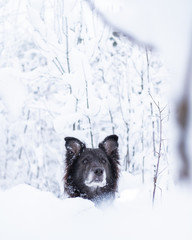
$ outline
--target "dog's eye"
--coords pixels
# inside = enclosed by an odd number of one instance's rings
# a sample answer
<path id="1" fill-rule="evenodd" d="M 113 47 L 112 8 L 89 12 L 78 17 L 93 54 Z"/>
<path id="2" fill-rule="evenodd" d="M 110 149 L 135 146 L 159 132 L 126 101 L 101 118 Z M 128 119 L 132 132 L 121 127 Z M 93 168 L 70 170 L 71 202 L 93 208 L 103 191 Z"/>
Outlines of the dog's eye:
<path id="1" fill-rule="evenodd" d="M 104 159 L 101 160 L 102 164 L 106 164 L 106 160 Z"/>
<path id="2" fill-rule="evenodd" d="M 88 159 L 84 159 L 82 162 L 84 163 L 82 164 L 87 164 L 88 163 Z"/>

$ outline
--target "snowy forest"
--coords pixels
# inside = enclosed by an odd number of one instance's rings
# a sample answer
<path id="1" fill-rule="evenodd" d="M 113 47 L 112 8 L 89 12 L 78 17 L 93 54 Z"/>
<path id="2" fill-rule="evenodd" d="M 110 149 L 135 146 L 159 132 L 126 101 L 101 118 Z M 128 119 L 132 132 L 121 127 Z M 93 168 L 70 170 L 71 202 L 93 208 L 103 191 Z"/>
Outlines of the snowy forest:
<path id="1" fill-rule="evenodd" d="M 0 155 L 0 197 L 7 191 L 23 184 L 29 185 L 41 191 L 52 193 L 57 200 L 65 201 L 63 184 L 65 151 L 64 138 L 69 136 L 78 138 L 91 148 L 97 148 L 99 143 L 108 135 L 115 134 L 119 136 L 119 149 L 121 169 L 119 188 L 121 204 L 121 213 L 114 215 L 121 220 L 124 204 L 138 193 L 136 189 L 142 189 L 141 200 L 150 205 L 163 202 L 167 193 L 173 191 L 177 180 L 179 160 L 175 160 L 176 153 L 173 138 L 179 137 L 175 129 L 179 128 L 174 121 L 174 104 L 176 104 L 174 97 L 182 95 L 178 93 L 181 85 L 174 87 L 174 73 L 166 58 L 153 43 L 145 44 L 145 34 L 141 41 L 134 41 L 128 31 L 118 25 L 120 21 L 111 21 L 112 17 L 101 6 L 105 5 L 102 1 L 68 0 L 0 0 Z M 76 207 L 80 206 L 79 213 L 83 212 L 87 203 L 89 208 L 93 206 L 85 200 L 78 200 Z M 73 202 L 67 201 L 64 209 L 71 208 L 74 215 Z M 117 11 L 117 5 L 110 5 L 110 1 L 106 1 L 107 8 Z M 186 212 L 192 213 L 192 209 L 186 204 Z M 121 239 L 129 239 L 123 230 Z M 133 237 L 137 229 L 135 225 L 131 233 Z M 191 233 L 186 232 L 186 239 L 190 239 Z M 100 218 L 101 213 L 91 210 Z M 75 222 L 81 221 L 80 213 Z M 50 238 L 33 238 L 29 239 L 54 239 Z M 111 218 L 114 214 L 110 213 L 107 219 Z M 175 94 L 169 90 L 175 88 Z M 188 141 L 189 149 L 192 142 Z M 128 202 L 128 209 L 132 208 Z M 90 211 L 87 216 L 92 216 Z M 173 58 L 178 57 L 176 53 Z"/>
<path id="2" fill-rule="evenodd" d="M 149 181 L 153 182 L 153 176 L 157 166 L 159 142 L 162 142 L 161 165 L 159 171 L 164 179 L 163 187 L 167 188 L 170 179 L 168 174 L 170 170 L 167 125 L 169 117 L 169 107 L 166 95 L 168 85 L 169 73 L 159 57 L 149 49 L 132 43 L 119 33 L 104 25 L 97 15 L 90 11 L 89 6 L 83 1 L 69 1 L 66 9 L 63 1 L 42 1 L 38 3 L 21 1 L 5 2 L 1 7 L 1 91 L 1 112 L 0 116 L 1 126 L 1 169 L 0 174 L 1 188 L 8 188 L 19 183 L 25 182 L 35 187 L 55 193 L 57 196 L 61 196 L 63 190 L 62 183 L 64 151 L 64 136 L 76 136 L 91 147 L 97 147 L 98 143 L 106 136 L 114 133 L 119 136 L 121 163 L 122 170 L 141 175 L 141 182 Z M 160 119 L 158 106 L 163 110 Z"/>

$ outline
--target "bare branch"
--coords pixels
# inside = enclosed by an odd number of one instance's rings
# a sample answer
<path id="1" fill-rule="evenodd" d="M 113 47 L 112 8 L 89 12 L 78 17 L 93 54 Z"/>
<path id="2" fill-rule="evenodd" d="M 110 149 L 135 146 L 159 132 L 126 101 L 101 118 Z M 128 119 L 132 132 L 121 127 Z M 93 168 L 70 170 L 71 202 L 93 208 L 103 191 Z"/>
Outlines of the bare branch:
<path id="1" fill-rule="evenodd" d="M 88 82 L 86 76 L 84 66 L 82 61 L 82 67 L 85 81 L 86 95 L 86 103 L 87 109 L 90 109 L 89 101 L 88 86 Z M 89 127 L 91 142 L 92 147 L 94 147 L 93 139 L 93 135 L 92 124 L 91 119 L 89 115 L 85 116 L 87 117 L 89 123 Z"/>
<path id="2" fill-rule="evenodd" d="M 157 182 L 159 174 L 159 168 L 161 155 L 162 147 L 162 127 L 163 129 L 162 122 L 162 110 L 160 108 L 159 103 L 157 104 L 154 99 L 150 93 L 149 91 L 149 94 L 153 102 L 157 108 L 158 109 L 160 129 L 159 127 L 159 148 L 157 152 L 156 151 L 157 155 L 157 161 L 156 168 L 154 174 L 154 185 L 153 190 L 152 203 L 154 207 L 155 196 L 156 192 Z"/>
<path id="3" fill-rule="evenodd" d="M 65 18 L 66 26 L 66 53 L 67 61 L 68 73 L 72 72 L 70 70 L 69 55 L 69 49 L 68 34 L 68 23 L 67 18 Z"/>
<path id="4" fill-rule="evenodd" d="M 162 108 L 161 113 L 167 108 L 168 104 L 166 104 L 165 107 Z"/>

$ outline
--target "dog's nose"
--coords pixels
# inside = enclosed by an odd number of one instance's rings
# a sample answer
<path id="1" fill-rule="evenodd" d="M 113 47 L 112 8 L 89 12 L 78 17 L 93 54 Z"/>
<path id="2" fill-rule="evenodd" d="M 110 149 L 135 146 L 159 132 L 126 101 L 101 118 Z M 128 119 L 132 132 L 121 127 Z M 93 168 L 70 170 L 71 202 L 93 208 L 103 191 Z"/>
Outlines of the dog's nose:
<path id="1" fill-rule="evenodd" d="M 94 171 L 95 175 L 100 176 L 103 174 L 104 170 L 103 168 L 96 168 Z"/>

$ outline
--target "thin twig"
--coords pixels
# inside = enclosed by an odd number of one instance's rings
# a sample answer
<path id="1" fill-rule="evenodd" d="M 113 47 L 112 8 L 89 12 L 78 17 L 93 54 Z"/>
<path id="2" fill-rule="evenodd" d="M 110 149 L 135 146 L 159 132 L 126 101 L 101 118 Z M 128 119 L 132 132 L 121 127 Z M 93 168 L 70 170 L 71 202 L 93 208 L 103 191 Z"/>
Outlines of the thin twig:
<path id="1" fill-rule="evenodd" d="M 68 34 L 68 23 L 67 18 L 65 18 L 66 26 L 66 53 L 67 61 L 68 73 L 72 72 L 70 70 L 69 55 L 69 49 Z"/>
<path id="2" fill-rule="evenodd" d="M 62 70 L 58 64 L 55 60 L 54 58 L 52 61 L 55 65 L 61 74 L 62 75 L 63 75 L 63 71 Z"/>
<path id="3" fill-rule="evenodd" d="M 88 82 L 86 76 L 84 66 L 82 61 L 82 67 L 85 81 L 86 95 L 86 103 L 88 111 L 90 109 L 89 100 L 88 86 Z M 90 135 L 92 148 L 94 147 L 93 139 L 93 135 L 92 124 L 91 119 L 89 115 L 85 116 L 88 118 L 89 126 Z"/>
<path id="4" fill-rule="evenodd" d="M 160 125 L 159 130 L 159 148 L 157 152 L 156 151 L 157 155 L 157 163 L 155 172 L 154 177 L 154 186 L 153 190 L 152 203 L 154 207 L 154 205 L 155 197 L 157 185 L 157 182 L 159 174 L 159 168 L 161 155 L 162 147 L 162 128 L 163 128 L 162 124 L 163 120 L 162 117 L 162 113 L 165 108 L 165 106 L 162 110 L 160 107 L 158 102 L 158 105 L 152 96 L 150 92 L 149 93 L 149 94 L 153 102 L 156 106 L 158 110 L 159 114 L 159 121 Z"/>

